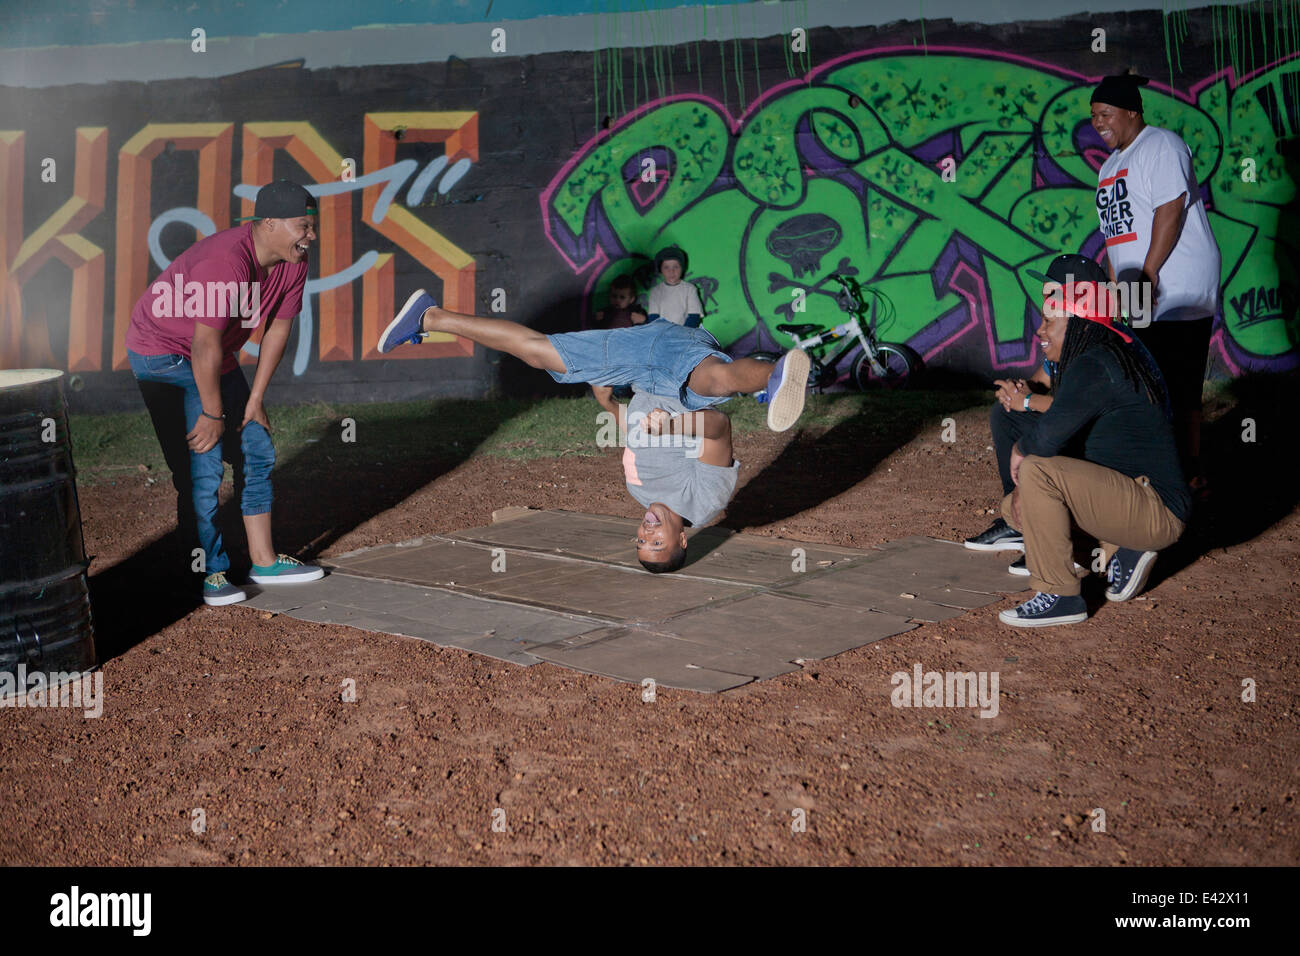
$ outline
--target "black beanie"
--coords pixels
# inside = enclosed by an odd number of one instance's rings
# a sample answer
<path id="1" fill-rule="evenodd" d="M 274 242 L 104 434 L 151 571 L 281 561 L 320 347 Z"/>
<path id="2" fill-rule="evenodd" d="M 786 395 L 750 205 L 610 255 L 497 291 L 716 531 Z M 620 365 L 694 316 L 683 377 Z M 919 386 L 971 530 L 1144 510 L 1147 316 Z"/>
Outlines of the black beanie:
<path id="1" fill-rule="evenodd" d="M 660 270 L 664 261 L 671 259 L 677 260 L 681 264 L 683 275 L 687 270 L 687 257 L 685 252 L 679 247 L 675 245 L 671 245 L 662 249 L 656 254 L 654 262 L 656 271 Z"/>
<path id="2" fill-rule="evenodd" d="M 1105 77 L 1092 94 L 1090 103 L 1102 103 L 1141 114 L 1144 111 L 1138 87 L 1146 85 L 1150 82 L 1148 78 L 1134 74 L 1121 74 Z"/>

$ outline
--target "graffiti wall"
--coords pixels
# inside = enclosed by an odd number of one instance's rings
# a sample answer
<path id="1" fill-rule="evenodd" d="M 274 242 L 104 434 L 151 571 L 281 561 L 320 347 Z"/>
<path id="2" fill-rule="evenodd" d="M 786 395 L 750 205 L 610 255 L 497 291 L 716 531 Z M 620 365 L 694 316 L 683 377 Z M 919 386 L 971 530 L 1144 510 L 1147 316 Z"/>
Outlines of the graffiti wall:
<path id="1" fill-rule="evenodd" d="M 277 401 L 487 394 L 499 388 L 546 388 L 550 381 L 446 335 L 394 358 L 377 354 L 377 337 L 398 304 L 422 285 L 453 309 L 496 314 L 555 332 L 587 326 L 616 274 L 633 273 L 644 286 L 655 249 L 673 242 L 686 248 L 712 333 L 736 354 L 784 344 L 780 322 L 842 322 L 832 274 L 852 276 L 875 294 L 881 339 L 909 343 L 930 365 L 988 376 L 1032 368 L 1040 285 L 1026 274 L 1065 250 L 1104 256 L 1093 199 L 1104 148 L 1088 123 L 1090 91 L 1099 77 L 1133 63 L 1157 79 L 1144 93 L 1147 121 L 1176 130 L 1190 146 L 1222 258 L 1223 305 L 1211 357 L 1217 374 L 1291 368 L 1297 362 L 1296 131 L 1300 124 L 1300 60 L 1284 49 L 1248 70 L 1223 62 L 1208 27 L 1201 42 L 1184 41 L 1174 73 L 1156 13 L 1120 15 L 1111 34 L 1129 38 L 1110 56 L 1091 51 L 1084 21 L 978 26 L 930 23 L 919 46 L 917 24 L 807 33 L 807 55 L 792 57 L 786 35 L 737 44 L 658 43 L 652 84 L 646 49 L 312 71 L 299 60 L 218 79 L 0 90 L 0 365 L 61 367 L 76 375 L 73 404 L 103 409 L 138 405 L 122 344 L 132 305 L 164 266 L 190 243 L 251 213 L 256 185 L 283 176 L 309 183 L 321 202 L 321 233 L 300 318 L 271 397 Z M 256 336 L 242 359 L 257 362 Z"/>
<path id="2" fill-rule="evenodd" d="M 705 325 L 736 352 L 791 344 L 776 325 L 804 321 L 829 326 L 844 320 L 832 274 L 851 275 L 889 303 L 879 337 L 909 344 L 930 363 L 1002 373 L 1031 363 L 1042 284 L 1025 270 L 1043 271 L 1057 254 L 1074 251 L 1105 261 L 1093 198 L 1106 149 L 1089 122 L 1089 96 L 1100 77 L 1081 75 L 1018 54 L 934 46 L 927 50 L 879 48 L 844 55 L 796 81 L 776 85 L 740 117 L 709 97 L 689 94 L 653 102 L 624 117 L 608 135 L 592 138 L 555 177 L 542 197 L 548 238 L 575 271 L 588 276 L 597 301 L 613 276 L 627 272 L 643 280 L 645 256 L 670 243 L 690 252 L 692 276 L 712 313 Z M 1157 83 L 1143 92 L 1146 122 L 1175 130 L 1190 146 L 1215 235 L 1222 250 L 1223 309 L 1214 343 L 1226 370 L 1289 368 L 1296 362 L 1296 231 L 1287 210 L 1297 196 L 1283 148 L 1300 115 L 1295 95 L 1300 62 L 1290 58 L 1237 78 L 1230 69 L 1202 78 L 1182 96 Z"/>

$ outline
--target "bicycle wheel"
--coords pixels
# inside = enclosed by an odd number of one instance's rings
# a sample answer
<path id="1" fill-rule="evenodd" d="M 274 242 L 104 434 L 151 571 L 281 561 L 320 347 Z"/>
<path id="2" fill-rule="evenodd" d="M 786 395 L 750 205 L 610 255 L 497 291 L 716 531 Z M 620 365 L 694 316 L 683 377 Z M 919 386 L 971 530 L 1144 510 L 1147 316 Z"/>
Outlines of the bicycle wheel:
<path id="1" fill-rule="evenodd" d="M 880 387 L 893 389 L 905 387 L 922 365 L 921 358 L 915 351 L 906 345 L 890 343 L 880 343 L 876 348 L 877 361 L 884 367 L 886 373 L 883 377 L 876 374 L 865 354 L 858 354 L 852 367 L 852 377 L 860 390 L 865 391 Z"/>

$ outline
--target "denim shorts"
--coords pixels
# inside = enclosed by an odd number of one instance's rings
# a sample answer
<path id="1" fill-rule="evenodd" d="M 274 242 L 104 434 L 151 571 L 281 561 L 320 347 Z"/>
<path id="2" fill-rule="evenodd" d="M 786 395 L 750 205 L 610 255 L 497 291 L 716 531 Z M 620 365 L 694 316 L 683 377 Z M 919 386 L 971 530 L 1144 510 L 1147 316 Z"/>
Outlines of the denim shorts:
<path id="1" fill-rule="evenodd" d="M 730 396 L 709 397 L 699 395 L 686 386 L 690 374 L 706 357 L 715 356 L 725 362 L 733 361 L 719 347 L 714 337 L 702 328 L 687 328 L 663 319 L 656 319 L 644 324 L 626 328 L 561 333 L 547 336 L 564 363 L 566 373 L 549 372 L 557 382 L 612 386 L 630 384 L 636 391 L 677 398 L 687 410 L 700 410 L 726 401 Z"/>

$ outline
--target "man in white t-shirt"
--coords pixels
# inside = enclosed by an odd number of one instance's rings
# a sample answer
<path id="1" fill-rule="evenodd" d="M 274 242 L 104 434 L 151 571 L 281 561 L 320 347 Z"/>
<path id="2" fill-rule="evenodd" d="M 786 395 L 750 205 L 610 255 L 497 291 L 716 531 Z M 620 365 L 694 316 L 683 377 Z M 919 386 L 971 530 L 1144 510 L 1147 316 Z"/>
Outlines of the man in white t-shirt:
<path id="1" fill-rule="evenodd" d="M 1133 314 L 1134 331 L 1158 363 L 1167 383 L 1184 470 L 1195 486 L 1200 483 L 1199 440 L 1201 421 L 1201 395 L 1213 319 L 1220 302 L 1220 252 L 1210 227 L 1188 146 L 1175 132 L 1145 124 L 1139 87 L 1149 82 L 1145 77 L 1129 74 L 1106 77 L 1091 96 L 1092 124 L 1112 153 L 1100 169 L 1096 203 L 1111 276 L 1114 281 L 1145 283 L 1150 295 L 1136 298 L 1153 305 L 1149 315 Z"/>

